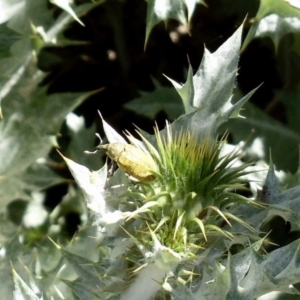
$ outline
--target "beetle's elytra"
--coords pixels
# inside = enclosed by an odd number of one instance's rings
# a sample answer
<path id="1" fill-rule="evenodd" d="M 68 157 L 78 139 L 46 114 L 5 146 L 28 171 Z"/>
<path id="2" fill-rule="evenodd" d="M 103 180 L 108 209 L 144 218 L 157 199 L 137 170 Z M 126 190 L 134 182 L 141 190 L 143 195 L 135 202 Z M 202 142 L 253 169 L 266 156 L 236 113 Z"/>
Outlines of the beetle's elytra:
<path id="1" fill-rule="evenodd" d="M 116 162 L 119 167 L 125 172 L 142 182 L 150 182 L 154 180 L 155 176 L 149 170 L 156 170 L 157 166 L 152 157 L 141 149 L 134 146 L 130 144 L 116 143 L 111 143 L 97 146 L 97 150 L 104 150 L 109 157 Z"/>

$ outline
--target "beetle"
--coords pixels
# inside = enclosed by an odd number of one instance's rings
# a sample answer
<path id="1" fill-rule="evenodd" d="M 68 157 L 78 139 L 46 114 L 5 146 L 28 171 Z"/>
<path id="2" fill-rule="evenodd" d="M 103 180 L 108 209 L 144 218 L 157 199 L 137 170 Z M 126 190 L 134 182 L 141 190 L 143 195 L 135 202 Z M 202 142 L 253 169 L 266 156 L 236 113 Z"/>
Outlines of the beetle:
<path id="1" fill-rule="evenodd" d="M 107 155 L 111 159 L 116 162 L 119 167 L 125 172 L 130 175 L 142 182 L 150 182 L 156 179 L 155 175 L 151 171 L 157 170 L 157 166 L 151 155 L 133 145 L 129 144 L 121 143 L 118 142 L 96 146 L 96 150 L 103 150 Z"/>

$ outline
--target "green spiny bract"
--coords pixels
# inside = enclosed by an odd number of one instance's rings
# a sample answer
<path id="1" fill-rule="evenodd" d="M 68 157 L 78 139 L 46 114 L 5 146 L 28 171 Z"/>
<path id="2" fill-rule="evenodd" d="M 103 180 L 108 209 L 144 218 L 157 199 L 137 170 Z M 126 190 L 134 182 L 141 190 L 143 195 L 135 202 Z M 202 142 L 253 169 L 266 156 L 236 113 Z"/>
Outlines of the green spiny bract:
<path id="1" fill-rule="evenodd" d="M 240 155 L 238 149 L 227 155 L 221 156 L 221 149 L 225 142 L 224 137 L 219 141 L 207 136 L 200 142 L 188 131 L 171 132 L 171 127 L 167 125 L 166 135 L 161 134 L 156 127 L 155 133 L 156 143 L 156 148 L 141 134 L 140 135 L 157 165 L 157 170 L 152 170 L 157 179 L 149 184 L 138 182 L 131 186 L 127 195 L 136 198 L 137 213 L 133 216 L 142 220 L 139 230 L 135 233 L 136 238 L 143 240 L 143 244 L 150 248 L 152 241 L 150 232 L 154 232 L 159 241 L 165 246 L 170 248 L 186 257 L 193 257 L 210 239 L 211 234 L 215 239 L 217 235 L 226 239 L 235 237 L 230 233 L 224 229 L 226 224 L 230 226 L 230 218 L 249 228 L 252 227 L 231 213 L 231 208 L 237 206 L 242 203 L 252 205 L 257 203 L 235 193 L 236 189 L 243 189 L 245 182 L 240 176 L 247 174 L 246 168 L 249 164 L 242 164 L 236 168 L 232 166 L 238 159 Z M 134 139 L 128 134 L 129 139 L 134 143 Z"/>

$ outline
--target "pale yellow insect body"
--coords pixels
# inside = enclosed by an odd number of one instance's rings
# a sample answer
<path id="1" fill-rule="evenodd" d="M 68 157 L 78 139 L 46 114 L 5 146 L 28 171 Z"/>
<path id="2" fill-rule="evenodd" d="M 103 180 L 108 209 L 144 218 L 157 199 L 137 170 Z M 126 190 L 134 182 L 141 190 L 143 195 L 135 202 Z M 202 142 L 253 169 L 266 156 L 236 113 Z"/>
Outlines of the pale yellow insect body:
<path id="1" fill-rule="evenodd" d="M 152 157 L 141 149 L 134 146 L 130 144 L 116 143 L 112 143 L 110 144 L 101 145 L 97 146 L 97 150 L 104 150 L 109 157 L 116 162 L 119 167 L 125 172 L 142 182 L 150 182 L 155 179 L 155 175 L 151 173 L 150 169 L 154 171 L 158 168 Z"/>

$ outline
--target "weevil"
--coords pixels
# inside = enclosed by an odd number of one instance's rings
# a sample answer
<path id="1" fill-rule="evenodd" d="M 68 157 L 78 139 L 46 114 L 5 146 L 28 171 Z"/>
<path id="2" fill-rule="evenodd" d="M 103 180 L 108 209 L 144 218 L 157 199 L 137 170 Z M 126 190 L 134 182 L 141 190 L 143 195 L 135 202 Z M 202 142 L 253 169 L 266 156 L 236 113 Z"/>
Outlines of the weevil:
<path id="1" fill-rule="evenodd" d="M 95 150 L 103 150 L 107 155 L 111 159 L 116 162 L 119 167 L 125 172 L 130 175 L 142 182 L 150 182 L 155 180 L 155 175 L 149 170 L 156 170 L 157 166 L 152 157 L 141 149 L 134 146 L 135 145 L 120 143 L 111 143 L 97 146 Z"/>

